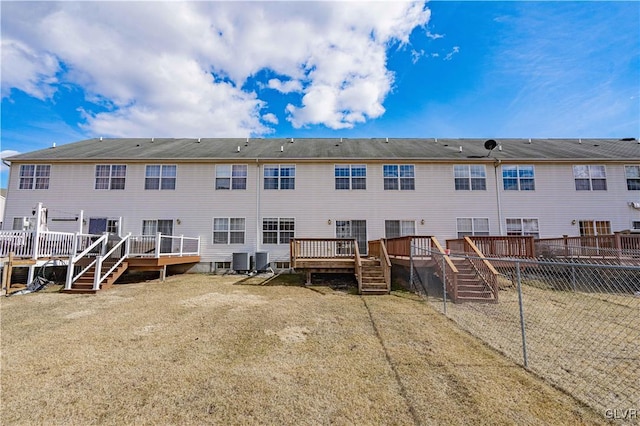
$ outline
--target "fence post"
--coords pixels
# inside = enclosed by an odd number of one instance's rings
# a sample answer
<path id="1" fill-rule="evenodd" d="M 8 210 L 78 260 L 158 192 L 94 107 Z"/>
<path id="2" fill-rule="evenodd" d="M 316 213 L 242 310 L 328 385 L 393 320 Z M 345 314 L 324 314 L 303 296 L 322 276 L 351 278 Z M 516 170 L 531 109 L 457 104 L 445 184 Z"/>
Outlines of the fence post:
<path id="1" fill-rule="evenodd" d="M 409 254 L 410 256 L 410 273 L 409 280 L 410 290 L 412 291 L 416 291 L 413 284 L 414 280 L 414 271 L 413 248 L 411 245 Z"/>
<path id="2" fill-rule="evenodd" d="M 444 254 L 442 254 L 442 270 L 443 292 L 443 309 L 445 316 L 447 313 L 447 303 L 446 272 L 446 260 Z"/>
<path id="3" fill-rule="evenodd" d="M 522 339 L 523 355 L 523 359 L 525 368 L 528 368 L 527 341 L 526 343 L 526 330 L 524 313 L 522 292 L 521 277 L 520 262 L 516 260 L 516 269 L 518 296 L 520 316 L 521 330 Z"/>

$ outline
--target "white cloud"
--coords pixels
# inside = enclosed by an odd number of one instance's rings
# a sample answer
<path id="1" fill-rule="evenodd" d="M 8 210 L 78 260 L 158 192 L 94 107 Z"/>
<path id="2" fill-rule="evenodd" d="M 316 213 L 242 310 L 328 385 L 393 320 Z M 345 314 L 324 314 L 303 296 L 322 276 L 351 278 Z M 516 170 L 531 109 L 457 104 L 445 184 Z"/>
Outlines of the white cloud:
<path id="1" fill-rule="evenodd" d="M 443 60 L 448 61 L 452 60 L 453 56 L 458 53 L 459 53 L 460 49 L 460 47 L 458 46 L 454 46 L 452 49 L 452 51 L 448 53 L 447 54 L 443 59 Z"/>
<path id="2" fill-rule="evenodd" d="M 276 125 L 280 122 L 279 121 L 276 115 L 272 113 L 267 113 L 262 116 L 262 120 L 268 123 Z"/>
<path id="3" fill-rule="evenodd" d="M 271 132 L 265 124 L 276 124 L 263 110 L 267 104 L 260 94 L 243 89 L 244 84 L 262 70 L 268 70 L 281 77 L 271 79 L 267 86 L 284 93 L 300 93 L 301 99 L 287 106 L 288 120 L 296 127 L 318 124 L 334 128 L 345 128 L 379 116 L 384 112 L 383 102 L 393 85 L 393 75 L 387 68 L 386 51 L 391 43 L 406 44 L 413 29 L 428 22 L 430 14 L 423 1 L 415 2 L 156 2 L 69 2 L 51 3 L 11 2 L 3 5 L 3 97 L 14 87 L 40 99 L 52 96 L 59 80 L 82 86 L 89 99 L 108 105 L 110 110 L 97 113 L 86 112 L 85 131 L 108 136 L 139 136 L 153 134 L 165 136 L 246 136 Z"/>
<path id="4" fill-rule="evenodd" d="M 268 87 L 276 90 L 282 93 L 299 92 L 302 90 L 302 85 L 299 80 L 294 80 L 282 81 L 276 78 L 268 80 Z"/>
<path id="5" fill-rule="evenodd" d="M 436 40 L 442 38 L 444 38 L 444 35 L 435 33 L 436 34 L 429 32 L 431 31 L 427 31 L 426 36 L 431 39 Z"/>
<path id="6" fill-rule="evenodd" d="M 11 89 L 15 88 L 39 99 L 44 99 L 51 96 L 54 91 L 53 84 L 58 83 L 55 75 L 59 70 L 58 62 L 54 56 L 44 52 L 38 52 L 18 40 L 3 38 L 1 44 L 1 73 L 2 77 L 1 88 L 1 94 L 2 98 L 10 96 Z"/>
<path id="7" fill-rule="evenodd" d="M 4 159 L 15 155 L 20 154 L 20 152 L 12 150 L 3 150 L 1 151 L 0 152 L 0 160 L 4 160 Z M 3 161 L 0 161 L 0 172 L 6 172 L 9 168 L 5 165 Z"/>

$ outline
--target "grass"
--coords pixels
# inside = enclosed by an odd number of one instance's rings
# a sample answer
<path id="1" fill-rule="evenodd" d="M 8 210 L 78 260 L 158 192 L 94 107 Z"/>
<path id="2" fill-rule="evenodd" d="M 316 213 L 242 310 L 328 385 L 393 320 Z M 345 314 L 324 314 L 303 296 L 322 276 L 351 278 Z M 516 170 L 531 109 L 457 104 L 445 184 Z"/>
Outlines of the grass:
<path id="1" fill-rule="evenodd" d="M 604 424 L 604 417 L 537 378 L 463 331 L 418 297 L 402 291 L 386 296 L 360 297 L 319 284 L 309 288 L 294 285 L 294 278 L 285 276 L 266 285 L 237 285 L 238 276 L 183 275 L 145 283 L 120 285 L 95 295 L 63 295 L 52 291 L 0 299 L 2 334 L 0 424 L 491 424 Z"/>

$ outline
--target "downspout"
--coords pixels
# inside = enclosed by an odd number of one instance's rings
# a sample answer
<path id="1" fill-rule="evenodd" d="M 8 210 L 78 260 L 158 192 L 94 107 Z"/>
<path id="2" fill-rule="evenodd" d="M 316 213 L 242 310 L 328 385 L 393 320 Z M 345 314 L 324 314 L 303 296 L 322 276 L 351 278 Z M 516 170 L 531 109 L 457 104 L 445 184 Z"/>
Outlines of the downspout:
<path id="1" fill-rule="evenodd" d="M 497 169 L 501 163 L 501 159 L 494 159 L 494 176 L 496 191 L 497 210 L 498 214 L 499 226 L 499 235 L 504 235 L 503 228 L 502 212 L 500 192 Z"/>
<path id="2" fill-rule="evenodd" d="M 256 174 L 256 252 L 260 251 L 260 218 L 260 196 L 261 192 L 260 181 L 260 167 L 259 160 L 260 159 L 256 158 L 257 173 Z"/>

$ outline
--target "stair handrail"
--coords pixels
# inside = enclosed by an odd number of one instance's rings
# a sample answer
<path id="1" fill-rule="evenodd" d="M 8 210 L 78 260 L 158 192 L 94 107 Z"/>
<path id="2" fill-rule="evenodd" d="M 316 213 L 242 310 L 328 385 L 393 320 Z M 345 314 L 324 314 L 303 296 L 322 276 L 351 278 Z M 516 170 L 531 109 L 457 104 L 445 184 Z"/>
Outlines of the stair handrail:
<path id="1" fill-rule="evenodd" d="M 358 294 L 361 294 L 362 288 L 362 263 L 357 240 L 353 240 L 354 248 L 354 263 L 355 273 L 357 278 L 358 284 Z"/>
<path id="2" fill-rule="evenodd" d="M 464 236 L 465 248 L 470 249 L 464 251 L 469 252 L 475 256 L 468 258 L 471 263 L 478 274 L 489 288 L 493 294 L 495 301 L 498 301 L 498 289 L 497 278 L 499 274 L 498 272 L 484 255 L 475 244 L 468 236 Z"/>
<path id="3" fill-rule="evenodd" d="M 391 271 L 392 265 L 389 257 L 384 239 L 380 239 L 380 261 L 382 266 L 384 279 L 387 286 L 387 291 L 390 291 L 391 287 Z"/>
<path id="4" fill-rule="evenodd" d="M 84 269 L 74 276 L 73 272 L 75 265 L 78 261 L 86 256 L 94 249 L 99 246 L 106 244 L 108 238 L 108 234 L 104 234 L 95 241 L 79 254 L 75 255 L 74 254 L 77 250 L 78 239 L 79 233 L 76 233 L 73 242 L 73 246 L 71 255 L 69 258 L 67 273 L 67 277 L 65 283 L 65 290 L 70 290 L 73 283 L 93 266 L 96 264 L 97 258 L 88 264 Z"/>
<path id="5" fill-rule="evenodd" d="M 94 276 L 93 290 L 100 290 L 100 284 L 116 269 L 129 257 L 130 244 L 129 244 L 131 233 L 129 233 L 121 239 L 111 250 L 105 254 L 97 257 L 96 272 Z M 101 274 L 102 264 L 103 260 L 109 258 L 116 250 L 120 248 L 124 243 L 125 249 L 123 255 L 119 257 L 115 264 L 103 275 Z"/>
<path id="6" fill-rule="evenodd" d="M 452 261 L 449 255 L 445 251 L 439 242 L 436 237 L 431 237 L 432 245 L 435 246 L 437 253 L 442 255 L 445 262 L 445 271 L 442 270 L 441 262 L 435 261 L 436 268 L 440 273 L 440 277 L 444 275 L 446 276 L 445 280 L 447 289 L 450 289 L 452 300 L 453 298 L 454 303 L 458 301 L 457 292 L 458 291 L 457 280 L 459 271 Z M 433 250 L 432 252 L 432 258 L 433 256 Z"/>

